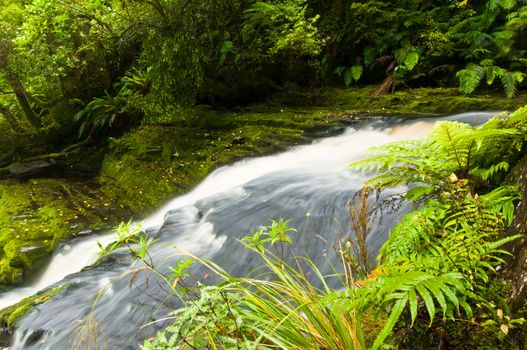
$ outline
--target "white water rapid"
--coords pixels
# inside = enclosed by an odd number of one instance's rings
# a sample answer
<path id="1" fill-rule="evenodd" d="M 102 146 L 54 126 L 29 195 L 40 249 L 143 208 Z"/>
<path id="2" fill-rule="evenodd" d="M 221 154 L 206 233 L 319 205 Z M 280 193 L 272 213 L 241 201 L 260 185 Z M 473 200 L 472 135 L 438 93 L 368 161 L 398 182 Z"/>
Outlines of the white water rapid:
<path id="1" fill-rule="evenodd" d="M 161 259 L 174 253 L 175 245 L 195 255 L 210 258 L 234 274 L 240 275 L 250 272 L 257 262 L 252 260 L 236 241 L 257 225 L 268 224 L 269 220 L 282 216 L 292 219 L 292 224 L 303 234 L 294 247 L 299 251 L 318 258 L 321 251 L 331 250 L 332 244 L 339 236 L 347 232 L 347 202 L 361 187 L 367 176 L 349 170 L 350 163 L 367 157 L 369 148 L 393 141 L 426 137 L 434 122 L 421 120 L 390 126 L 366 127 L 360 130 L 349 129 L 342 135 L 319 140 L 310 145 L 295 147 L 284 153 L 246 160 L 217 169 L 192 191 L 171 201 L 147 218 L 142 225 L 158 240 L 152 247 L 152 255 Z M 78 240 L 55 255 L 41 277 L 33 285 L 0 294 L 0 308 L 13 304 L 23 298 L 66 278 L 69 286 L 64 294 L 41 305 L 21 321 L 12 349 L 63 349 L 70 343 L 76 327 L 76 320 L 84 319 L 89 313 L 111 336 L 108 340 L 108 349 L 133 349 L 147 334 L 146 330 L 138 331 L 141 326 L 160 316 L 161 312 L 166 310 L 154 302 L 155 297 L 163 298 L 161 290 L 152 290 L 153 282 L 138 277 L 133 288 L 128 288 L 128 281 L 122 274 L 138 266 L 125 252 L 119 251 L 106 264 L 79 272 L 84 267 L 90 264 L 98 250 L 97 240 L 104 244 L 112 240 L 113 234 Z M 379 248 L 397 217 L 383 214 L 384 219 L 378 220 L 368 242 L 374 253 Z M 468 113 L 447 118 L 475 123 L 486 120 L 496 113 Z M 92 310 L 93 301 L 103 286 L 108 286 L 96 309 Z M 196 279 L 207 278 L 202 271 L 195 271 Z M 177 256 L 163 261 L 169 265 L 177 261 Z M 168 309 L 176 306 L 164 305 Z"/>

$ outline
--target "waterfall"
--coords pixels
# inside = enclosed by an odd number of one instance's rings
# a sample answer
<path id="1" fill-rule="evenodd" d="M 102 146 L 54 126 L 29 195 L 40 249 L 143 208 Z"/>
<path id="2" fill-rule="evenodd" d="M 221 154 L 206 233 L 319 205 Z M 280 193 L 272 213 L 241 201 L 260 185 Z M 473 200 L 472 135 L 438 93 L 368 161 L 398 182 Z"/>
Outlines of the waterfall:
<path id="1" fill-rule="evenodd" d="M 295 254 L 309 256 L 323 272 L 330 273 L 331 269 L 327 261 L 333 257 L 333 243 L 350 232 L 347 204 L 367 179 L 367 175 L 351 171 L 348 166 L 352 162 L 368 157 L 368 148 L 389 142 L 426 136 L 433 125 L 432 121 L 418 120 L 390 126 L 385 124 L 370 125 L 358 130 L 348 129 L 342 135 L 319 140 L 310 145 L 295 147 L 284 153 L 242 161 L 217 169 L 192 191 L 169 202 L 143 222 L 143 226 L 156 241 L 149 249 L 155 264 L 162 271 L 174 265 L 185 251 L 200 257 L 211 259 L 234 275 L 247 275 L 261 263 L 255 256 L 243 248 L 239 240 L 251 231 L 281 216 L 291 220 L 290 224 L 299 231 L 293 235 Z M 153 276 L 139 271 L 130 284 L 130 270 L 141 268 L 141 263 L 132 259 L 125 248 L 119 249 L 100 265 L 80 270 L 91 262 L 97 250 L 97 240 L 110 242 L 112 235 L 80 239 L 56 254 L 43 274 L 33 285 L 0 294 L 0 306 L 7 306 L 43 288 L 59 283 L 65 285 L 65 291 L 37 307 L 20 321 L 11 349 L 69 349 L 82 326 L 94 325 L 109 349 L 136 349 L 143 339 L 153 336 L 166 323 L 153 321 L 163 318 L 170 309 L 178 307 L 174 300 L 162 301 L 166 295 Z M 411 208 L 402 207 L 398 211 L 387 208 L 375 220 L 368 241 L 370 252 L 374 257 L 396 221 Z M 476 124 L 488 119 L 496 113 L 468 113 L 447 118 Z M 193 280 L 214 283 L 214 278 L 204 269 L 197 266 L 191 270 Z M 379 199 L 404 190 L 400 188 L 382 194 Z"/>

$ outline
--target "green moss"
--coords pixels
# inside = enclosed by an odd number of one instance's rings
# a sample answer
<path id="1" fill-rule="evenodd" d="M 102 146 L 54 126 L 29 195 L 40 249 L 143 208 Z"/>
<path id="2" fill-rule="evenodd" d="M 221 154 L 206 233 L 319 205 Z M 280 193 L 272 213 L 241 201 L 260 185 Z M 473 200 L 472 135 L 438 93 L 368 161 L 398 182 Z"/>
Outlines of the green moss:
<path id="1" fill-rule="evenodd" d="M 110 201 L 100 195 L 92 185 L 70 181 L 63 179 L 35 179 L 27 181 L 0 180 L 0 286 L 21 283 L 28 271 L 38 268 L 46 257 L 53 251 L 62 240 L 69 238 L 77 232 L 88 229 L 106 228 L 114 225 L 118 219 L 124 218 Z"/>
<path id="2" fill-rule="evenodd" d="M 316 92 L 300 91 L 277 94 L 268 102 L 243 108 L 236 108 L 229 111 L 216 111 L 203 106 L 178 117 L 181 122 L 171 125 L 144 125 L 110 142 L 110 151 L 105 158 L 99 180 L 104 194 L 140 216 L 144 215 L 172 197 L 188 190 L 218 166 L 246 157 L 256 156 L 284 149 L 285 146 L 301 142 L 307 131 L 320 130 L 339 123 L 345 116 L 352 115 L 437 115 L 472 110 L 511 110 L 527 102 L 527 95 L 523 94 L 515 99 L 508 99 L 501 96 L 485 95 L 463 96 L 455 89 L 417 89 L 401 91 L 371 99 L 369 95 L 373 87 L 347 89 L 326 88 Z"/>
<path id="3" fill-rule="evenodd" d="M 312 99 L 323 105 L 334 108 L 336 107 L 347 110 L 386 114 L 395 113 L 424 114 L 445 114 L 472 111 L 492 111 L 507 110 L 511 111 L 527 104 L 527 93 L 521 91 L 515 98 L 510 99 L 494 92 L 475 94 L 470 96 L 462 95 L 456 88 L 421 88 L 406 90 L 400 90 L 393 93 L 387 93 L 375 98 L 370 98 L 370 92 L 376 87 L 365 87 L 353 89 L 341 89 L 329 88 L 317 94 L 318 98 Z"/>
<path id="4" fill-rule="evenodd" d="M 111 140 L 110 145 L 111 152 L 106 156 L 101 172 L 100 180 L 104 194 L 140 215 L 144 215 L 174 195 L 187 191 L 218 166 L 246 157 L 261 155 L 282 149 L 287 145 L 300 142 L 305 130 L 325 128 L 332 124 L 336 124 L 341 117 L 335 115 L 329 118 L 325 111 L 303 111 L 281 110 L 258 113 L 253 110 L 232 112 L 226 112 L 197 110 L 186 119 L 191 121 L 181 125 L 162 126 L 146 125 L 130 132 L 118 139 Z"/>
<path id="5" fill-rule="evenodd" d="M 4 285 L 20 283 L 22 280 L 23 273 L 23 269 L 18 267 L 13 267 L 8 259 L 2 258 L 0 261 L 0 282 Z"/>
<path id="6" fill-rule="evenodd" d="M 12 330 L 20 319 L 22 317 L 32 310 L 32 308 L 42 303 L 63 292 L 68 286 L 60 286 L 55 288 L 43 291 L 22 300 L 16 304 L 4 309 L 0 310 L 0 326 L 3 331 L 4 332 Z"/>
<path id="7" fill-rule="evenodd" d="M 27 303 L 29 304 L 24 304 L 21 306 L 15 309 L 8 317 L 6 321 L 6 325 L 11 328 L 11 327 L 15 326 L 17 322 L 21 317 L 27 313 L 31 306 L 31 304 Z"/>

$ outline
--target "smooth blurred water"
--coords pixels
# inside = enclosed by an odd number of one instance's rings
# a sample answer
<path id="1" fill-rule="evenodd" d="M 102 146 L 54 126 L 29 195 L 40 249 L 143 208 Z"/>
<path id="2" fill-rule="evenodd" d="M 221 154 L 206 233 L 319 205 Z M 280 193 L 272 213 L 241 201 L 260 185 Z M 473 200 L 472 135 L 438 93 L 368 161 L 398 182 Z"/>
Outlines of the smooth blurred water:
<path id="1" fill-rule="evenodd" d="M 348 202 L 361 187 L 366 179 L 366 175 L 350 171 L 348 166 L 351 162 L 365 158 L 370 147 L 397 140 L 425 137 L 434 121 L 418 120 L 389 127 L 377 124 L 376 128 L 368 127 L 358 131 L 349 129 L 343 135 L 320 140 L 310 145 L 296 147 L 285 153 L 243 161 L 216 170 L 191 192 L 172 200 L 143 222 L 150 235 L 158 240 L 149 249 L 156 267 L 163 271 L 169 266 L 174 266 L 185 250 L 197 256 L 211 259 L 231 273 L 238 276 L 246 275 L 258 267 L 261 262 L 237 241 L 249 232 L 281 216 L 291 220 L 289 224 L 299 231 L 293 234 L 293 250 L 296 255 L 307 255 L 326 273 L 332 273 L 328 260 L 334 259 L 334 242 L 350 233 L 349 225 Z M 166 288 L 151 274 L 139 272 L 130 284 L 131 271 L 142 267 L 141 263 L 133 261 L 125 249 L 119 249 L 103 264 L 70 275 L 63 280 L 68 286 L 64 293 L 40 305 L 21 321 L 15 335 L 12 349 L 69 349 L 88 318 L 97 326 L 98 338 L 109 349 L 137 349 L 142 340 L 155 334 L 165 323 L 152 321 L 164 318 L 169 310 L 178 306 L 174 300 L 165 300 Z M 102 237 L 93 237 L 80 242 L 55 257 L 41 279 L 32 286 L 0 295 L 0 305 L 12 304 L 21 295 L 29 295 L 60 280 L 88 263 L 97 250 L 96 241 Z M 394 210 L 388 206 L 375 219 L 368 241 L 371 256 L 375 256 L 394 224 L 409 208 Z M 468 113 L 447 118 L 478 124 L 496 113 Z M 192 270 L 192 280 L 212 283 L 214 279 L 206 269 L 195 265 Z M 380 195 L 379 201 L 394 193 L 387 192 Z M 108 235 L 101 238 L 107 242 L 112 238 Z M 100 293 L 100 297 L 94 307 L 94 301 Z M 393 192 L 401 192 L 405 189 L 394 189 Z"/>

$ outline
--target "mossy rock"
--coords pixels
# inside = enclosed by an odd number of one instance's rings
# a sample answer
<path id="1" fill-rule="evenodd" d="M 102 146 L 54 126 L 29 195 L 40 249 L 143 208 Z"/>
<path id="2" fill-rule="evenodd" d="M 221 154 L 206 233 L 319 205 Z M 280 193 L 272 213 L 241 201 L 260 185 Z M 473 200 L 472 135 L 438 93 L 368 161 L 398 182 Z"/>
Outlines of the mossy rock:
<path id="1" fill-rule="evenodd" d="M 28 312 L 31 306 L 30 302 L 29 304 L 24 304 L 21 306 L 15 309 L 14 310 L 7 318 L 6 323 L 7 327 L 11 328 L 15 326 L 18 320 Z"/>
<path id="2" fill-rule="evenodd" d="M 375 98 L 370 97 L 370 93 L 375 89 L 374 85 L 369 87 L 345 89 L 328 88 L 316 94 L 317 103 L 331 107 L 372 113 L 387 114 L 401 113 L 418 114 L 448 114 L 471 111 L 513 111 L 527 103 L 527 93 L 522 91 L 514 98 L 508 98 L 494 91 L 483 92 L 469 96 L 464 95 L 454 88 L 421 88 L 402 90 L 391 93 L 386 93 Z"/>
<path id="3" fill-rule="evenodd" d="M 324 110 L 299 111 L 278 109 L 274 108 L 270 111 L 262 112 L 251 110 L 245 111 L 225 112 L 200 109 L 193 111 L 186 122 L 173 125 L 144 125 L 110 142 L 110 151 L 105 158 L 99 178 L 104 195 L 136 213 L 140 218 L 170 198 L 189 190 L 217 167 L 243 158 L 266 154 L 282 150 L 287 146 L 304 142 L 305 130 L 326 129 L 342 120 L 342 116 L 335 114 L 331 116 Z"/>
<path id="4" fill-rule="evenodd" d="M 0 333 L 12 333 L 12 331 L 16 326 L 18 321 L 24 316 L 32 310 L 32 308 L 47 301 L 53 297 L 67 290 L 68 285 L 64 285 L 42 291 L 30 297 L 24 299 L 12 306 L 0 310 Z"/>
<path id="5" fill-rule="evenodd" d="M 10 261 L 3 258 L 0 262 L 0 284 L 5 285 L 18 284 L 23 281 L 23 269 L 19 267 L 15 267 L 11 266 Z"/>
<path id="6" fill-rule="evenodd" d="M 84 182 L 80 183 L 64 179 L 33 179 L 28 181 L 0 180 L 0 286 L 21 283 L 28 272 L 38 268 L 62 240 L 70 238 L 78 232 L 83 230 L 113 227 L 118 221 L 129 217 L 129 212 L 124 213 L 116 204 L 112 203 L 98 192 L 97 185 Z"/>
<path id="7" fill-rule="evenodd" d="M 40 241 L 26 241 L 12 240 L 3 247 L 3 250 L 5 254 L 5 258 L 9 261 L 9 265 L 12 267 L 26 269 L 33 269 L 35 263 L 40 261 L 47 255 L 48 251 L 47 247 Z"/>

